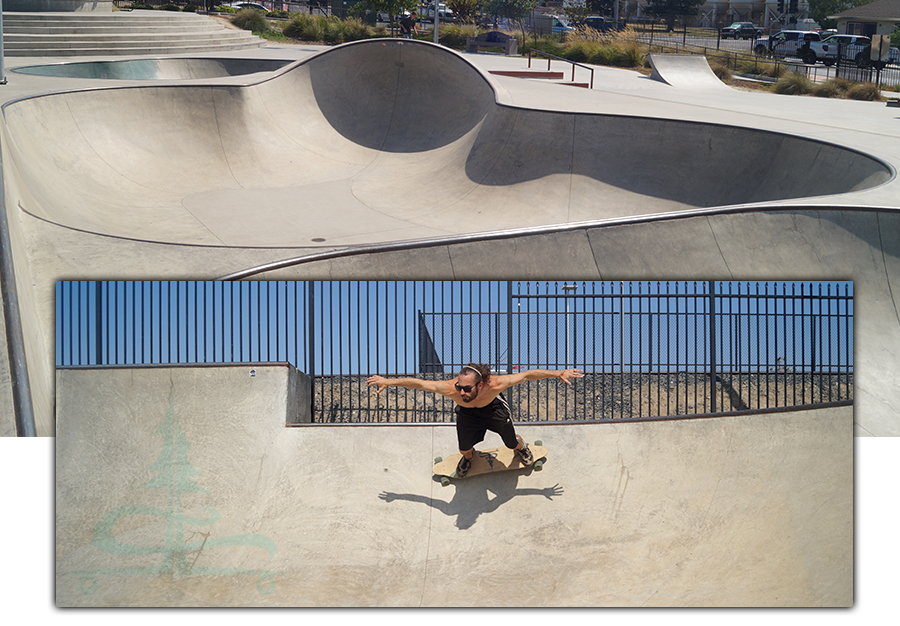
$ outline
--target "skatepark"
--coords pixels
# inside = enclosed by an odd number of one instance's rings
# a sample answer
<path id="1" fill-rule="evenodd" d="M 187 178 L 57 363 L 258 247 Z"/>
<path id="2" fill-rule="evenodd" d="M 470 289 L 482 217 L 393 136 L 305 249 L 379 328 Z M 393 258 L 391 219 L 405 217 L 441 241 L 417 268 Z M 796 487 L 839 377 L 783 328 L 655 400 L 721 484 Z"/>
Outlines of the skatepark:
<path id="1" fill-rule="evenodd" d="M 884 104 L 777 96 L 722 88 L 697 68 L 662 61 L 655 77 L 597 67 L 593 90 L 490 74 L 490 70 L 523 70 L 524 59 L 454 52 L 431 44 L 380 40 L 335 47 L 283 46 L 201 55 L 212 62 L 165 60 L 157 70 L 66 70 L 17 73 L 15 68 L 58 65 L 60 58 L 19 58 L 7 63 L 2 129 L 3 194 L 21 340 L 3 347 L 3 415 L 13 416 L 21 363 L 27 364 L 27 392 L 38 436 L 57 436 L 56 600 L 60 606 L 148 605 L 492 606 L 512 596 L 514 606 L 849 606 L 853 604 L 853 436 L 896 437 L 900 327 L 895 290 L 900 266 L 899 116 Z M 454 430 L 448 426 L 362 427 L 286 426 L 291 398 L 283 385 L 246 392 L 218 371 L 203 383 L 198 372 L 87 371 L 68 379 L 54 371 L 54 284 L 59 279 L 559 279 L 841 280 L 855 281 L 855 406 L 786 413 L 656 422 L 522 427 L 527 440 L 542 439 L 552 452 L 544 471 L 443 488 L 429 474 L 432 458 L 453 452 Z M 164 489 L 149 489 L 161 451 L 187 451 L 180 459 L 203 476 L 176 513 Z M 186 392 L 222 402 L 219 412 L 199 409 Z M 546 574 L 522 577 L 534 558 L 546 558 Z M 522 544 L 509 569 L 497 568 L 513 541 Z M 291 473 L 313 453 L 321 459 L 314 472 Z M 465 601 L 455 591 L 464 580 L 472 585 Z"/>
<path id="2" fill-rule="evenodd" d="M 681 87 L 678 64 L 668 64 L 668 83 L 625 70 L 601 68 L 592 91 L 490 74 L 491 69 L 521 68 L 525 60 L 486 54 L 463 55 L 427 43 L 374 40 L 333 48 L 270 46 L 236 55 L 243 59 L 259 58 L 266 71 L 186 79 L 173 58 L 156 81 L 146 70 L 136 79 L 77 78 L 10 71 L 3 110 L 4 190 L 31 402 L 38 435 L 53 433 L 53 285 L 57 279 L 228 278 L 430 278 L 739 279 L 838 279 L 855 281 L 857 333 L 856 434 L 894 437 L 900 428 L 894 412 L 900 326 L 891 282 L 897 271 L 897 119 L 893 110 L 879 103 L 801 99 L 712 87 L 688 67 Z M 22 67 L 53 64 L 23 57 Z M 320 206 L 329 206 L 329 219 L 321 219 Z"/>

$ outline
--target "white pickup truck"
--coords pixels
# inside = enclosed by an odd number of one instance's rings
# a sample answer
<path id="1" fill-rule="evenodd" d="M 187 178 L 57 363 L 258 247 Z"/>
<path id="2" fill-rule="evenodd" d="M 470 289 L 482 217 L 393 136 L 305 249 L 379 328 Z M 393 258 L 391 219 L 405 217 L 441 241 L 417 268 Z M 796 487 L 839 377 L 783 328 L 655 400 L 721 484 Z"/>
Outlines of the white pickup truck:
<path id="1" fill-rule="evenodd" d="M 835 34 L 829 36 L 822 40 L 809 42 L 808 49 L 802 51 L 799 56 L 806 63 L 811 65 L 822 61 L 827 67 L 837 63 L 839 49 L 841 62 L 846 61 L 854 62 L 860 68 L 868 67 L 872 62 L 870 58 L 871 41 L 869 37 L 857 35 Z M 900 64 L 900 51 L 895 47 L 891 47 L 889 60 L 880 64 L 890 63 L 895 64 Z"/>
<path id="2" fill-rule="evenodd" d="M 758 55 L 778 58 L 795 57 L 801 58 L 810 42 L 818 42 L 820 38 L 819 33 L 812 31 L 783 30 L 769 37 L 764 37 L 757 40 L 754 46 L 754 52 Z"/>

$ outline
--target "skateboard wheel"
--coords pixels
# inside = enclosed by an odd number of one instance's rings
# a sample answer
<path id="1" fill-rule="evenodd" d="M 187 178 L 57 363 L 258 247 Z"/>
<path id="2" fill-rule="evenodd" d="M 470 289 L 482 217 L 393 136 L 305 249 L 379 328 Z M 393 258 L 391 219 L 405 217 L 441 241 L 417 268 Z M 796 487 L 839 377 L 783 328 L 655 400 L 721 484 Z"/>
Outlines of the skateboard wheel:
<path id="1" fill-rule="evenodd" d="M 435 464 L 439 463 L 443 461 L 443 458 L 439 456 L 435 458 L 434 461 Z"/>
<path id="2" fill-rule="evenodd" d="M 538 446 L 542 446 L 543 445 L 542 440 L 536 440 L 534 443 L 534 445 Z"/>
<path id="3" fill-rule="evenodd" d="M 445 487 L 449 485 L 451 483 L 450 482 L 449 478 L 445 477 L 441 477 L 440 481 L 442 486 Z"/>
<path id="4" fill-rule="evenodd" d="M 543 461 L 537 461 L 534 463 L 534 467 L 535 471 L 542 471 L 543 465 Z"/>

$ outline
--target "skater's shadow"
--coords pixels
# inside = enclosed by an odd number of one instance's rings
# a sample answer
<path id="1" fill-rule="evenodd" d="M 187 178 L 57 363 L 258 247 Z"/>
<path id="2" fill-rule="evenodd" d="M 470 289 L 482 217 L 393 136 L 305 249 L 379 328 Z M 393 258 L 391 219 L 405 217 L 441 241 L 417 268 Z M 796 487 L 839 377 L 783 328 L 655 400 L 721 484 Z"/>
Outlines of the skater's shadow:
<path id="1" fill-rule="evenodd" d="M 414 494 L 402 494 L 390 492 L 381 492 L 378 497 L 387 502 L 400 500 L 425 504 L 448 516 L 455 516 L 457 528 L 464 530 L 473 526 L 481 514 L 494 512 L 514 497 L 529 496 L 542 496 L 550 500 L 563 494 L 563 488 L 557 485 L 545 488 L 517 488 L 519 474 L 509 472 L 503 472 L 476 476 L 451 483 L 455 490 L 452 498 L 449 502 L 426 496 Z M 435 481 L 440 482 L 436 476 Z"/>

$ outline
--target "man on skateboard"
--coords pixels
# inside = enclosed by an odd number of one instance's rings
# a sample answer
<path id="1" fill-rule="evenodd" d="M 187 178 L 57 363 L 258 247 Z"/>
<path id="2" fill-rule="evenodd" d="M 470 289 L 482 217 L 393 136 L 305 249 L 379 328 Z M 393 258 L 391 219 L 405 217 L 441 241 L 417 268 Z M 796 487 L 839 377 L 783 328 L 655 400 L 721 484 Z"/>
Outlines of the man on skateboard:
<path id="1" fill-rule="evenodd" d="M 413 34 L 418 34 L 418 29 L 416 24 L 417 16 L 417 11 L 412 11 L 409 16 L 404 17 L 399 21 L 401 37 L 403 38 L 412 39 Z"/>
<path id="2" fill-rule="evenodd" d="M 462 479 L 470 469 L 475 445 L 483 440 L 487 430 L 498 433 L 507 447 L 515 450 L 524 465 L 531 465 L 534 459 L 525 441 L 515 433 L 510 408 L 502 393 L 506 389 L 522 382 L 557 377 L 568 385 L 571 378 L 583 378 L 583 373 L 576 369 L 554 370 L 533 369 L 510 375 L 492 375 L 488 365 L 469 364 L 465 366 L 453 380 L 433 381 L 411 378 L 388 379 L 377 375 L 367 378 L 368 386 L 376 386 L 379 395 L 388 385 L 437 393 L 453 400 L 457 405 L 455 409 L 459 449 L 462 457 L 457 468 L 457 476 Z"/>

